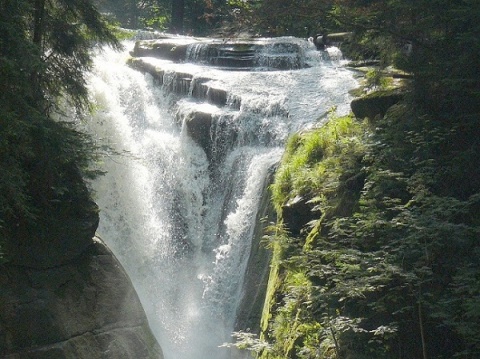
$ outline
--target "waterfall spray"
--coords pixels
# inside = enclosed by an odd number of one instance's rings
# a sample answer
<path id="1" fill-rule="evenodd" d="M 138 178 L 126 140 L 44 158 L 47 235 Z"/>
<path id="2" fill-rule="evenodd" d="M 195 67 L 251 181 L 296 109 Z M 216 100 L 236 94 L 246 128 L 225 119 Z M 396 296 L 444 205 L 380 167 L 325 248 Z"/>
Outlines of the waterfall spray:
<path id="1" fill-rule="evenodd" d="M 161 85 L 151 76 L 125 66 L 126 55 L 106 51 L 96 56 L 94 73 L 90 76 L 89 85 L 96 109 L 88 128 L 99 140 L 123 155 L 106 158 L 103 166 L 107 174 L 93 184 L 101 211 L 99 233 L 126 268 L 142 301 L 151 325 L 167 359 L 223 359 L 229 357 L 228 349 L 218 347 L 229 340 L 236 318 L 253 232 L 264 181 L 270 168 L 281 158 L 285 141 L 290 133 L 318 123 L 317 119 L 335 104 L 342 113 L 348 111 L 348 90 L 356 86 L 352 74 L 337 63 L 321 61 L 317 54 L 307 59 L 311 65 L 305 68 L 269 71 L 257 70 L 227 70 L 206 64 L 174 63 L 170 61 L 147 59 L 164 69 L 165 82 Z M 224 106 L 207 104 L 192 97 L 192 90 L 172 93 L 168 82 L 179 73 L 191 76 L 191 80 L 213 89 L 221 88 L 228 96 Z M 190 136 L 188 119 L 201 111 L 211 122 L 207 148 Z M 281 51 L 299 47 L 302 41 L 292 38 L 293 45 L 281 47 Z M 205 51 L 197 47 L 191 50 L 191 56 L 204 56 Z M 311 51 L 305 41 L 302 56 Z M 299 54 L 289 56 L 297 62 Z M 273 51 L 279 52 L 279 46 L 272 46 Z M 263 58 L 272 59 L 262 52 Z"/>

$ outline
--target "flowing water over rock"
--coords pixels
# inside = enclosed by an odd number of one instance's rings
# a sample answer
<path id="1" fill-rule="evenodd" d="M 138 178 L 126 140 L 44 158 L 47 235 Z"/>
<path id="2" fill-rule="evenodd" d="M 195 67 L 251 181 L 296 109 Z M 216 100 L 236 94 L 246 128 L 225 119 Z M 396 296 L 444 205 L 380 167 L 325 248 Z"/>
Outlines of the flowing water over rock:
<path id="1" fill-rule="evenodd" d="M 187 45 L 184 59 L 158 59 L 139 52 L 129 68 L 126 64 L 128 54 L 107 51 L 98 54 L 89 84 L 96 111 L 88 126 L 102 144 L 107 144 L 124 155 L 111 155 L 101 166 L 108 173 L 94 183 L 101 217 L 98 233 L 114 252 L 128 272 L 142 301 L 153 331 L 162 347 L 166 359 L 220 359 L 232 357 L 228 349 L 217 347 L 228 341 L 236 319 L 236 310 L 242 298 L 242 287 L 257 213 L 267 173 L 280 160 L 287 135 L 313 125 L 335 105 L 342 114 L 348 112 L 350 97 L 347 92 L 356 85 L 353 74 L 338 61 L 324 60 L 322 54 L 306 41 L 292 38 L 264 41 L 267 45 L 258 49 L 256 44 L 242 48 L 242 66 L 226 67 L 224 58 L 230 56 L 225 42 L 211 54 L 197 42 Z M 273 65 L 276 54 L 282 54 L 279 66 Z M 133 50 L 134 43 L 126 43 L 127 50 Z M 186 44 L 188 38 L 180 38 L 178 44 Z M 293 59 L 292 65 L 285 66 L 286 59 Z"/>

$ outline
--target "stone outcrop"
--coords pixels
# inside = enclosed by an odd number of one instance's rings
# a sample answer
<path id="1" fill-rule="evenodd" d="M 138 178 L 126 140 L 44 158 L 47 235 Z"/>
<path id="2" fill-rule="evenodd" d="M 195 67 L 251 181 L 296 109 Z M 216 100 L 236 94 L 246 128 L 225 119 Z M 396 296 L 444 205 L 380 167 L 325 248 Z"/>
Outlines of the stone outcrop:
<path id="1" fill-rule="evenodd" d="M 150 74 L 154 79 L 158 86 L 163 86 L 168 93 L 172 93 L 183 96 L 190 96 L 196 100 L 205 101 L 213 105 L 219 106 L 223 106 L 227 105 L 228 95 L 226 90 L 210 86 L 206 84 L 211 79 L 198 77 L 194 79 L 194 74 L 185 72 L 178 72 L 166 75 L 165 70 L 161 66 L 157 66 L 142 58 L 129 58 L 128 65 L 142 72 Z M 240 109 L 240 103 L 238 100 L 230 104 L 233 108 Z"/>
<path id="2" fill-rule="evenodd" d="M 39 160 L 26 165 L 29 181 L 26 185 L 33 216 L 29 217 L 18 213 L 7 218 L 5 228 L 0 235 L 5 258 L 10 264 L 35 268 L 45 268 L 54 267 L 68 262 L 82 253 L 91 243 L 99 222 L 98 207 L 92 200 L 88 189 L 78 169 L 72 163 L 56 167 L 54 163 L 58 149 L 52 145 L 46 152 L 42 153 Z M 49 131 L 60 131 L 55 123 L 52 127 Z"/>
<path id="3" fill-rule="evenodd" d="M 322 34 L 318 34 L 313 37 L 313 42 L 317 48 L 317 49 L 322 50 L 327 46 L 338 46 L 342 43 L 349 40 L 352 36 L 353 34 L 350 32 L 342 32 L 340 33 Z"/>
<path id="4" fill-rule="evenodd" d="M 224 159 L 227 153 L 233 146 L 237 138 L 238 133 L 234 126 L 229 126 L 229 123 L 224 121 L 220 121 L 214 113 L 203 111 L 194 111 L 184 117 L 185 125 L 188 134 L 204 151 L 212 167 Z M 178 121 L 181 121 L 181 116 L 179 116 Z"/>
<path id="5" fill-rule="evenodd" d="M 192 44 L 195 42 L 192 37 L 191 41 L 186 41 L 181 42 L 177 40 L 169 39 L 165 39 L 147 40 L 137 41 L 131 54 L 136 57 L 149 56 L 160 58 L 176 62 L 185 61 L 187 53 L 188 45 Z"/>
<path id="6" fill-rule="evenodd" d="M 354 99 L 351 103 L 351 107 L 352 111 L 357 118 L 362 119 L 367 118 L 373 119 L 377 116 L 383 117 L 389 108 L 397 103 L 403 99 L 403 95 L 395 90 L 393 91 L 377 91 L 371 94 L 361 97 Z"/>
<path id="7" fill-rule="evenodd" d="M 177 63 L 182 62 L 201 63 L 207 65 L 237 69 L 250 69 L 256 67 L 261 67 L 265 69 L 297 69 L 309 66 L 304 61 L 302 48 L 297 42 L 249 38 L 241 39 L 222 39 L 166 36 L 159 39 L 137 41 L 131 54 L 133 58 L 152 57 Z"/>
<path id="8" fill-rule="evenodd" d="M 161 350 L 150 330 L 145 314 L 130 280 L 118 261 L 100 240 L 94 239 L 82 253 L 69 261 L 50 268 L 35 268 L 6 263 L 0 267 L 0 359 L 49 359 L 64 358 L 107 359 L 111 358 L 134 359 L 163 359 Z"/>
<path id="9" fill-rule="evenodd" d="M 52 208 L 50 213 L 43 214 L 38 221 L 42 223 L 36 226 L 32 225 L 18 226 L 12 235 L 12 240 L 5 241 L 4 245 L 10 264 L 35 268 L 45 268 L 54 267 L 68 262 L 82 253 L 90 246 L 99 222 L 97 205 L 86 196 L 75 198 L 75 205 L 59 203 L 57 208 Z"/>
<path id="10" fill-rule="evenodd" d="M 32 214 L 29 218 L 20 210 L 4 221 L 0 237 L 2 248 L 0 270 L 0 359 L 140 359 L 163 359 L 162 352 L 151 332 L 143 309 L 131 281 L 115 257 L 99 239 L 94 237 L 99 221 L 98 209 L 77 166 L 71 162 L 58 164 L 57 152 L 62 150 L 56 142 L 47 144 L 42 140 L 37 147 L 42 151 L 36 160 L 25 159 L 28 177 L 27 190 Z M 60 130 L 54 121 L 42 130 L 53 132 Z"/>

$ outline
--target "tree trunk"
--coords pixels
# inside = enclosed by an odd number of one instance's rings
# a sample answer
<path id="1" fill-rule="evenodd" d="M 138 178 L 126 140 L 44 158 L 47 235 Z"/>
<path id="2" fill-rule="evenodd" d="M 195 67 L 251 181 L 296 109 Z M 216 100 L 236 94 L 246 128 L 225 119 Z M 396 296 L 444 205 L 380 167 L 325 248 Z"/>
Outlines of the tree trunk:
<path id="1" fill-rule="evenodd" d="M 37 47 L 41 57 L 43 54 L 44 48 L 43 39 L 44 41 L 45 13 L 45 0 L 35 0 L 34 4 L 33 15 L 33 28 L 32 41 L 33 45 Z M 34 68 L 30 74 L 31 86 L 31 95 L 32 101 L 38 105 L 42 102 L 43 98 L 41 89 L 40 82 L 41 81 L 38 69 Z"/>
<path id="2" fill-rule="evenodd" d="M 418 302 L 418 310 L 419 326 L 421 339 L 422 347 L 422 358 L 424 359 L 428 359 L 427 348 L 426 343 L 424 326 L 423 317 L 423 309 L 421 300 L 421 296 Z"/>
<path id="3" fill-rule="evenodd" d="M 45 5 L 45 0 L 35 0 L 34 11 L 34 21 L 33 38 L 32 40 L 34 44 L 38 46 L 40 50 L 44 50 L 42 48 L 43 35 L 44 29 L 43 30 L 44 25 Z"/>
<path id="4" fill-rule="evenodd" d="M 172 8 L 171 19 L 170 32 L 178 34 L 183 34 L 183 28 L 185 8 L 185 0 L 172 0 Z"/>

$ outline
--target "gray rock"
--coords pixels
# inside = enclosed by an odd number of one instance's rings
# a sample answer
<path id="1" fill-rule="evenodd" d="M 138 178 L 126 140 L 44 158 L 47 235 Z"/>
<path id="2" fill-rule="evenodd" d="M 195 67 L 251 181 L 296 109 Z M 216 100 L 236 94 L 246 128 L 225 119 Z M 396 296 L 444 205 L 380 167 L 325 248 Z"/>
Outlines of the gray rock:
<path id="1" fill-rule="evenodd" d="M 10 264 L 0 265 L 0 358 L 9 359 L 102 358 L 163 359 L 162 351 L 151 332 L 142 306 L 130 280 L 118 261 L 100 240 L 95 239 L 83 253 L 66 263 L 50 268 L 34 268 Z"/>
<path id="2" fill-rule="evenodd" d="M 245 331 L 257 334 L 260 334 L 260 324 L 267 290 L 272 253 L 262 241 L 263 236 L 267 227 L 276 221 L 276 214 L 270 199 L 270 193 L 268 187 L 272 184 L 274 174 L 276 169 L 276 165 L 270 169 L 269 174 L 265 180 L 259 210 L 256 218 L 254 234 L 252 241 L 252 245 L 242 290 L 242 299 L 238 308 L 235 326 L 235 331 Z"/>

